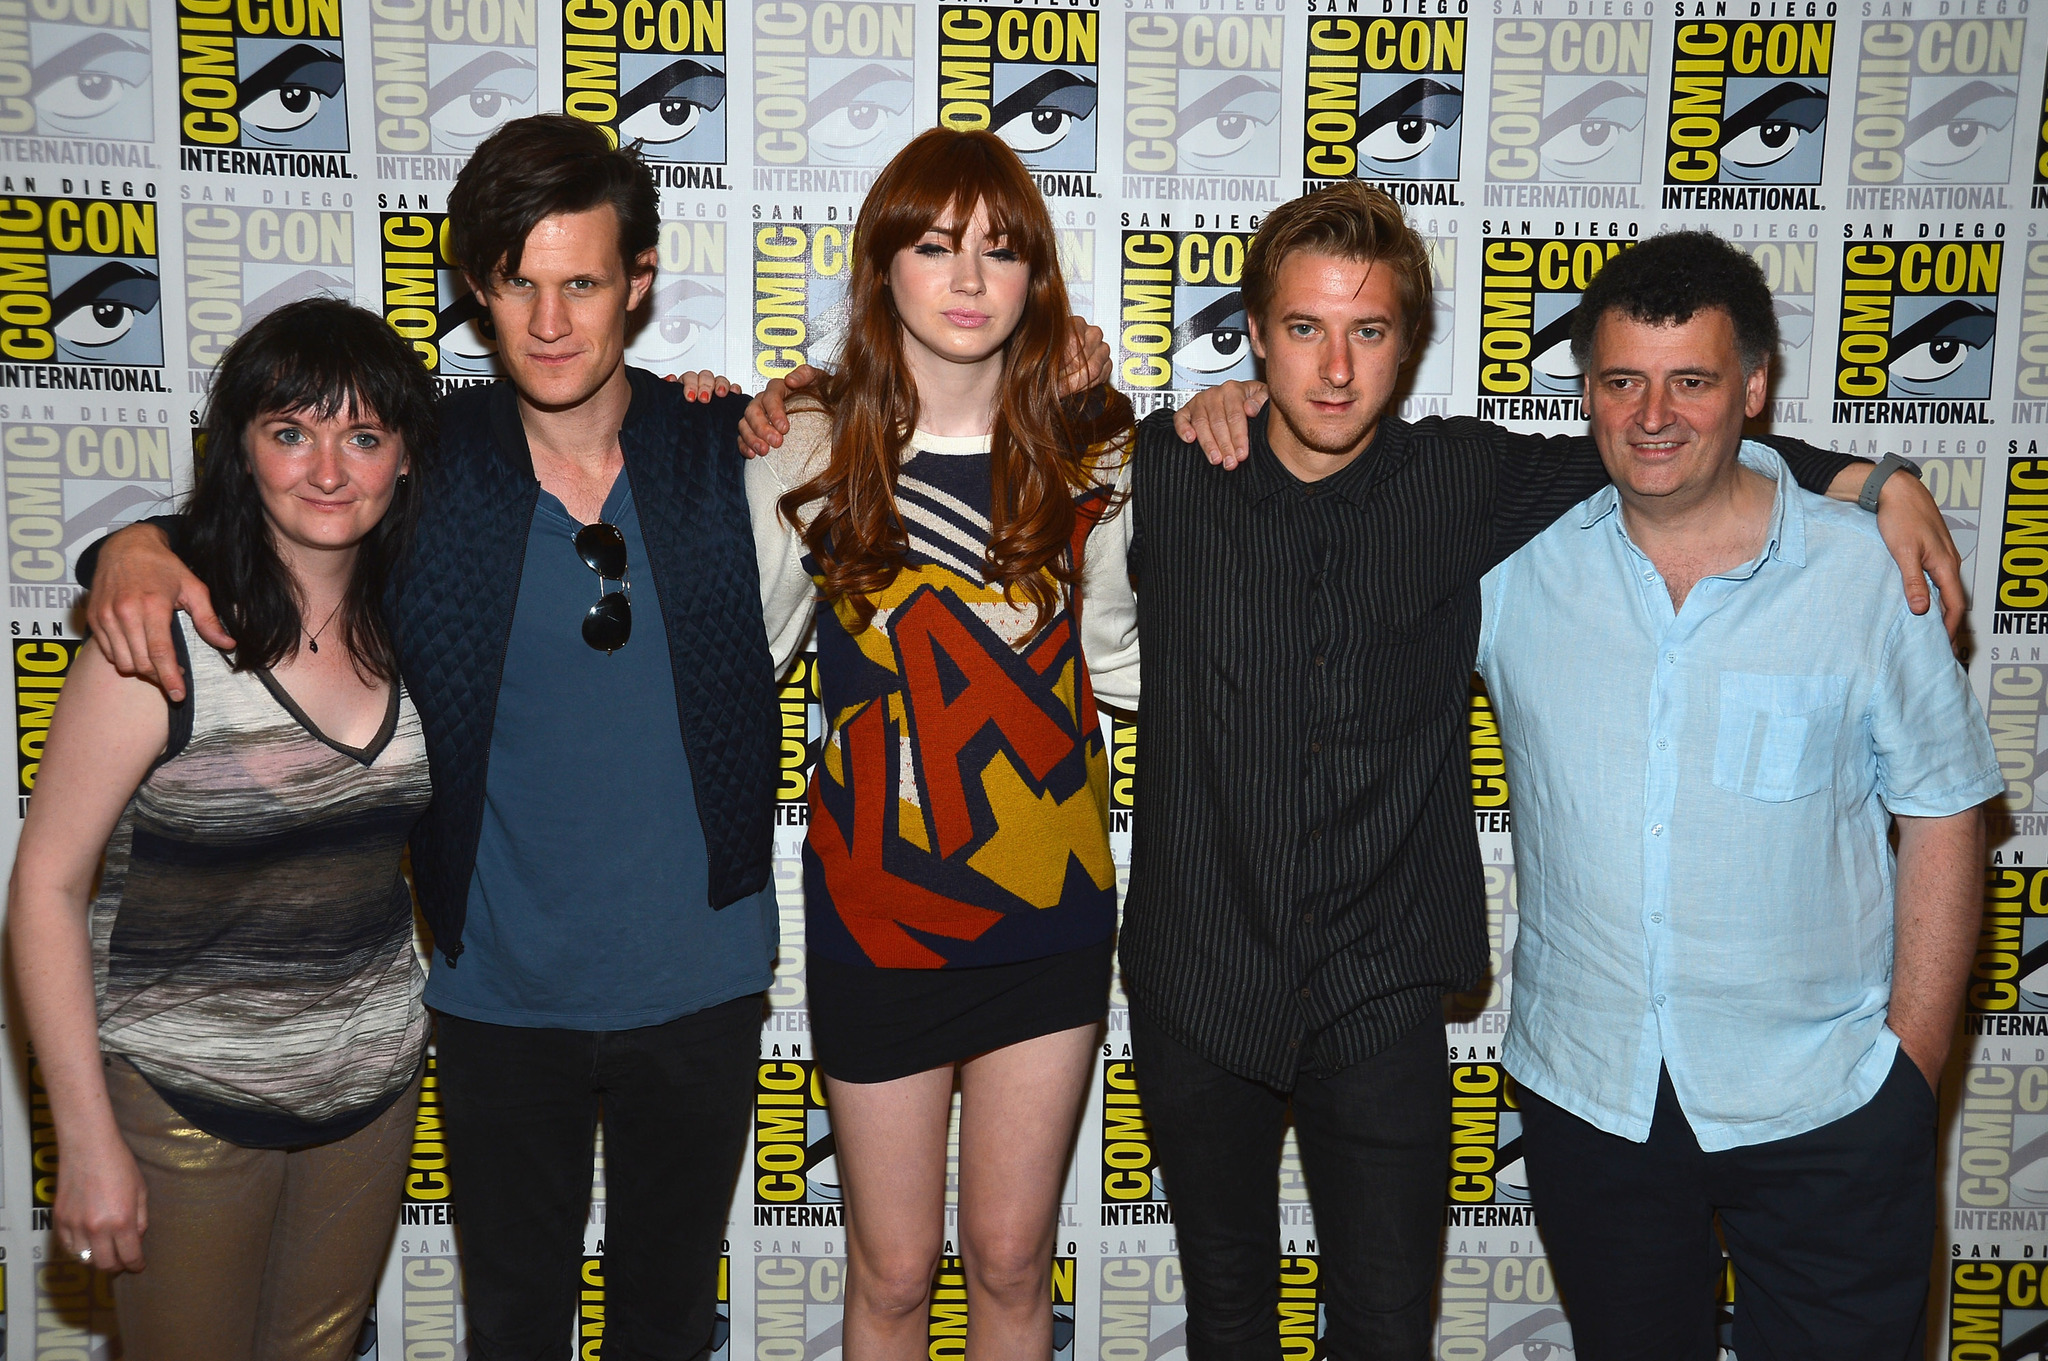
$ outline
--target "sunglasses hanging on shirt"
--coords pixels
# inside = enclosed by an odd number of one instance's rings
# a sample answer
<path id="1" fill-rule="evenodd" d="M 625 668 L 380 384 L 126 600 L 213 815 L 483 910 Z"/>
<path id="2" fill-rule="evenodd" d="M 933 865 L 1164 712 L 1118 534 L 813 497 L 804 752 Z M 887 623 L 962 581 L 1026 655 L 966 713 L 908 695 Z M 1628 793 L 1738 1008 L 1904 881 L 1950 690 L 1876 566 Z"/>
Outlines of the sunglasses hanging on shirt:
<path id="1" fill-rule="evenodd" d="M 626 645 L 630 637 L 632 624 L 626 543 L 620 530 L 609 523 L 595 521 L 582 527 L 575 536 L 574 544 L 582 561 L 599 577 L 600 597 L 587 611 L 582 622 L 582 636 L 589 646 L 609 655 Z M 604 584 L 614 580 L 620 585 L 617 591 L 604 592 Z"/>

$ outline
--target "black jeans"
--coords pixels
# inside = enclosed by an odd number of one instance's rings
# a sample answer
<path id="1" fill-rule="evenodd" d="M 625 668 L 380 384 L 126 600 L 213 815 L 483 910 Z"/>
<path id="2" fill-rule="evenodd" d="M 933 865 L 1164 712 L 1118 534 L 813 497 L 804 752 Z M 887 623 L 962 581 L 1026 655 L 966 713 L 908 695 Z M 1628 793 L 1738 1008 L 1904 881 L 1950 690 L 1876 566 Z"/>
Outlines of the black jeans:
<path id="1" fill-rule="evenodd" d="M 1936 1099 L 1918 1068 L 1902 1050 L 1882 1087 L 1865 1106 L 1818 1129 L 1780 1140 L 1710 1153 L 1701 1151 L 1666 1075 L 1661 1075 L 1650 1138 L 1642 1145 L 1602 1131 L 1527 1090 L 1522 1090 L 1523 1138 L 1531 1195 L 1573 1334 L 1577 1361 L 1712 1361 L 1717 1354 L 1716 1298 L 1724 1261 L 1713 1230 L 1716 1212 L 1735 1273 L 1732 1345 L 1743 1361 L 1902 1361 L 1923 1356 L 1929 1281 L 1936 1227 Z"/>
<path id="2" fill-rule="evenodd" d="M 1325 1318 L 1324 1353 L 1351 1361 L 1420 1361 L 1428 1352 L 1432 1303 L 1438 1276 L 1449 1154 L 1450 1094 L 1443 1027 L 1433 1018 L 1372 1058 L 1324 1077 L 1302 1076 L 1291 1095 L 1298 1144 L 1315 1214 Z M 1291 1094 L 1230 1074 L 1158 1030 L 1132 1005 L 1133 1050 L 1142 1105 L 1173 1209 L 1186 1292 L 1188 1361 L 1278 1361 L 1282 1354 L 1278 1326 L 1278 1171 Z"/>
<path id="3" fill-rule="evenodd" d="M 606 1161 L 604 1354 L 608 1361 L 682 1361 L 707 1355 L 715 1324 L 718 1259 L 749 1128 L 764 1001 L 758 993 L 657 1026 L 611 1033 L 512 1027 L 438 1015 L 437 1064 L 463 1263 L 471 1361 L 557 1361 L 573 1354 L 596 1127 L 602 1103 Z"/>

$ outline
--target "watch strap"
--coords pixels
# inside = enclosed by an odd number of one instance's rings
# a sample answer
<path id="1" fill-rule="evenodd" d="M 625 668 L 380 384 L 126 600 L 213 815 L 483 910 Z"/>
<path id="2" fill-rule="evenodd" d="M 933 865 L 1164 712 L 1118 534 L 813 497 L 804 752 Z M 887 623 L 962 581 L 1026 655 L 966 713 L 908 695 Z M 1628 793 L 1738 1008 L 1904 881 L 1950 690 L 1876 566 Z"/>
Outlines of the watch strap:
<path id="1" fill-rule="evenodd" d="M 1876 464 L 1867 478 L 1858 496 L 1857 505 L 1866 512 L 1876 513 L 1883 486 L 1894 473 L 1903 470 L 1909 472 L 1917 478 L 1921 471 L 1919 465 L 1895 453 L 1887 453 Z"/>

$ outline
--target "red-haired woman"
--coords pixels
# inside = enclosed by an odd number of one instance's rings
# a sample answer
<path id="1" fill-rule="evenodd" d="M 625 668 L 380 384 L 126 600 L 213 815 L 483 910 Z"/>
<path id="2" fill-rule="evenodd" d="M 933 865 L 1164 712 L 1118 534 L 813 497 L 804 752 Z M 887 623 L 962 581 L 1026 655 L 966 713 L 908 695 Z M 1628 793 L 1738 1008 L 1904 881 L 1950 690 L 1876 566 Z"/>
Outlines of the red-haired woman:
<path id="1" fill-rule="evenodd" d="M 801 632 L 818 600 L 818 672 L 829 735 L 812 781 L 805 875 L 810 1011 L 848 1210 L 849 1276 L 844 1330 L 849 1361 L 923 1357 L 929 1290 L 944 1241 L 948 1122 L 956 1069 L 961 1093 L 958 1236 L 970 1304 L 969 1356 L 1047 1358 L 1052 1346 L 1048 1288 L 1058 1204 L 1108 991 L 1116 894 L 1106 828 L 1106 761 L 1084 643 L 1123 703 L 1136 698 L 1135 618 L 1090 607 L 1089 578 L 1125 570 L 1116 490 L 1132 413 L 1126 399 L 1105 386 L 1065 399 L 1058 390 L 1069 308 L 1048 210 L 1017 156 L 991 134 L 932 130 L 915 139 L 880 174 L 857 221 L 842 365 L 792 406 L 788 438 L 748 469 L 756 524 L 771 632 Z"/>

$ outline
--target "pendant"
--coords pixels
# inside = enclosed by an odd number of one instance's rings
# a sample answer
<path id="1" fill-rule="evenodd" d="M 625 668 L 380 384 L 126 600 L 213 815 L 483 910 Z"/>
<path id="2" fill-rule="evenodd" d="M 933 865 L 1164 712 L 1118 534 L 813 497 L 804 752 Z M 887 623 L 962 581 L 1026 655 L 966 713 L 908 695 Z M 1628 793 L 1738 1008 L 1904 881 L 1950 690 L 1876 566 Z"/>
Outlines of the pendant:
<path id="1" fill-rule="evenodd" d="M 317 639 L 309 640 L 309 647 L 312 653 L 318 654 L 319 649 Z"/>

